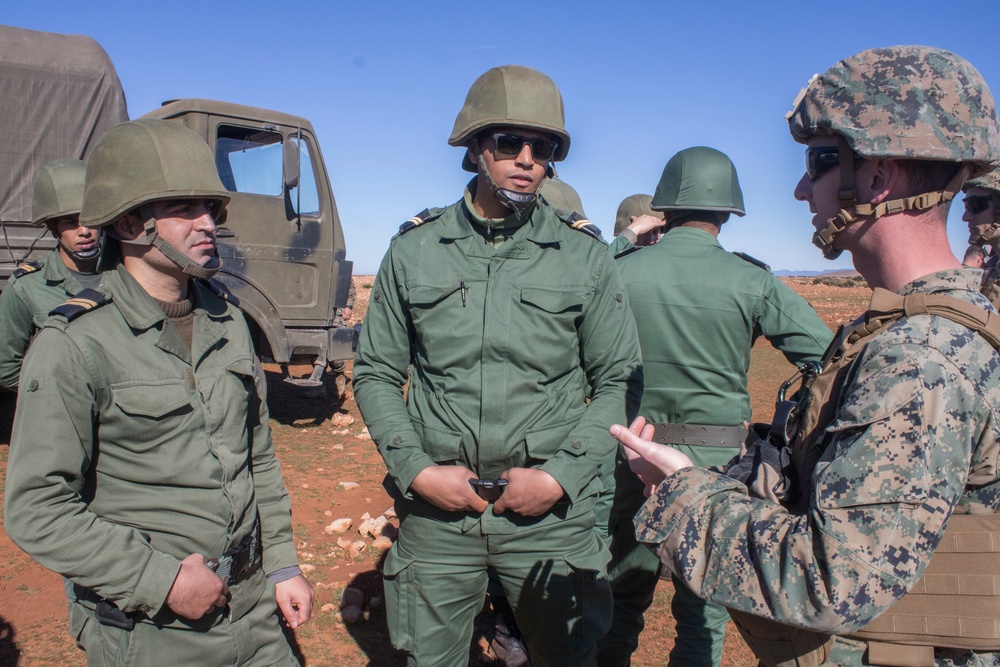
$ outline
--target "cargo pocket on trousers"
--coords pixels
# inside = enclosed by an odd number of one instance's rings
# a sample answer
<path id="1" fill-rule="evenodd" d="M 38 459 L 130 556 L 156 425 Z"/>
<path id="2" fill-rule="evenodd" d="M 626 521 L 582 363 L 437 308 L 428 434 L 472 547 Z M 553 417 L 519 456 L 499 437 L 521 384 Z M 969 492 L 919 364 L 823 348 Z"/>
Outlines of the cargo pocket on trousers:
<path id="1" fill-rule="evenodd" d="M 386 612 L 387 624 L 393 646 L 398 649 L 412 652 L 415 633 L 417 593 L 414 589 L 415 584 L 414 577 L 413 558 L 399 553 L 398 545 L 394 544 L 388 552 L 383 567 L 383 575 L 386 600 Z"/>
<path id="2" fill-rule="evenodd" d="M 568 646 L 571 652 L 580 651 L 594 645 L 597 639 L 604 636 L 611 627 L 613 608 L 613 601 L 611 587 L 606 574 L 606 568 L 610 554 L 602 548 L 593 553 L 565 555 L 571 587 L 567 594 L 567 621 L 573 623 L 568 638 Z"/>
<path id="3" fill-rule="evenodd" d="M 86 651 L 88 667 L 127 667 L 137 663 L 137 657 L 139 649 L 137 635 L 141 626 L 138 623 L 132 631 L 102 624 L 92 616 L 83 623 L 77 643 Z"/>

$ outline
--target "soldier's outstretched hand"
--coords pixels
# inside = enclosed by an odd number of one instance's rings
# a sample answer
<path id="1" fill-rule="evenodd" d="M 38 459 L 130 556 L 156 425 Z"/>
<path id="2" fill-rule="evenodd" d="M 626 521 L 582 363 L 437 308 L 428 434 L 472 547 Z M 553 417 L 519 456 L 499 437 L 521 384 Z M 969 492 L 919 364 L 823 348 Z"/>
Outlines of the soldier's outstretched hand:
<path id="1" fill-rule="evenodd" d="M 308 621 L 311 615 L 314 595 L 314 589 L 311 583 L 302 575 L 298 575 L 289 579 L 276 583 L 276 598 L 278 606 L 289 626 L 294 629 Z"/>
<path id="2" fill-rule="evenodd" d="M 493 513 L 499 515 L 508 509 L 523 516 L 538 516 L 549 510 L 565 493 L 560 484 L 548 473 L 541 469 L 529 468 L 512 468 L 500 474 L 500 479 L 506 479 L 509 483 L 501 496 L 494 504 Z"/>
<path id="3" fill-rule="evenodd" d="M 632 423 L 629 428 L 616 424 L 610 426 L 610 432 L 624 447 L 624 451 L 628 459 L 630 468 L 646 486 L 645 495 L 650 495 L 658 484 L 667 476 L 679 470 L 693 465 L 690 459 L 683 453 L 671 447 L 653 442 L 654 428 L 640 415 Z"/>
<path id="4" fill-rule="evenodd" d="M 220 577 L 207 566 L 203 554 L 192 554 L 182 560 L 180 569 L 166 598 L 166 605 L 179 616 L 193 620 L 199 619 L 217 607 L 223 607 L 227 602 L 228 586 Z"/>
<path id="5" fill-rule="evenodd" d="M 462 466 L 452 465 L 434 465 L 426 468 L 417 474 L 410 486 L 411 490 L 428 502 L 446 511 L 472 511 L 481 513 L 487 508 L 488 502 L 477 495 L 469 483 L 469 479 L 476 479 L 476 475 L 470 470 Z"/>

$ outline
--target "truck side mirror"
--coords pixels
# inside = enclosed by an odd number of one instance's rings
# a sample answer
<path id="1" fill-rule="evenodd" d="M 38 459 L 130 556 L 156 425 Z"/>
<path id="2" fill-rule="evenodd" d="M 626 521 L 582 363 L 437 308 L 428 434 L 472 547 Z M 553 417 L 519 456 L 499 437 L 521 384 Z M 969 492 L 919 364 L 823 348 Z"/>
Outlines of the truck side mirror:
<path id="1" fill-rule="evenodd" d="M 287 192 L 298 186 L 300 177 L 300 150 L 297 142 L 287 137 L 283 142 L 283 163 L 284 185 Z"/>

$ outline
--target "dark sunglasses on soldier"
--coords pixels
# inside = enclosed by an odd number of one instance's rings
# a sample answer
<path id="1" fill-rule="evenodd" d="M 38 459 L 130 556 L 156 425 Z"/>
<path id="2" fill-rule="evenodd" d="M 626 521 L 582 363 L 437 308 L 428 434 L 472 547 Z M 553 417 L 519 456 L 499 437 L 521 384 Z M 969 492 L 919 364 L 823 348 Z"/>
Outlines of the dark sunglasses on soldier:
<path id="1" fill-rule="evenodd" d="M 965 211 L 971 215 L 975 215 L 988 209 L 992 202 L 992 195 L 984 195 L 982 196 L 966 196 L 964 199 L 964 203 Z"/>
<path id="2" fill-rule="evenodd" d="M 835 146 L 828 146 L 824 147 L 809 147 L 805 149 L 806 159 L 806 173 L 810 181 L 815 181 L 824 173 L 832 167 L 839 164 L 839 148 Z"/>
<path id="3" fill-rule="evenodd" d="M 514 157 L 518 156 L 526 143 L 530 146 L 533 158 L 536 162 L 548 162 L 554 157 L 559 145 L 558 141 L 541 138 L 530 138 L 511 133 L 495 133 L 491 135 L 494 142 L 496 153 L 507 157 Z"/>

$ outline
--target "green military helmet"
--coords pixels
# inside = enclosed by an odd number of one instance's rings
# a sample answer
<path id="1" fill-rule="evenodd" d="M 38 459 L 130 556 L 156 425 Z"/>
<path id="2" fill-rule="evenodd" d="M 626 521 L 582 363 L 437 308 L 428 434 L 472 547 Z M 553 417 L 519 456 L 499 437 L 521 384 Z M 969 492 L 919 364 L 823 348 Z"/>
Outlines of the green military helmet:
<path id="1" fill-rule="evenodd" d="M 79 223 L 88 227 L 101 227 L 115 221 L 120 215 L 145 204 L 168 199 L 206 199 L 217 202 L 216 224 L 222 224 L 229 195 L 219 176 L 211 150 L 202 138 L 182 125 L 166 120 L 143 119 L 117 125 L 105 134 L 94 149 L 87 168 L 87 179 Z"/>
<path id="2" fill-rule="evenodd" d="M 838 135 L 844 137 L 853 151 L 864 158 L 917 159 L 969 163 L 974 176 L 989 172 L 1000 160 L 1000 133 L 996 106 L 991 91 L 976 68 L 957 54 L 933 47 L 905 45 L 867 50 L 839 62 L 821 75 L 814 77 L 795 101 L 794 108 L 787 116 L 792 136 L 798 143 L 807 143 L 813 135 Z"/>
<path id="3" fill-rule="evenodd" d="M 79 215 L 83 204 L 85 175 L 87 166 L 86 161 L 75 159 L 60 159 L 46 164 L 39 169 L 33 181 L 32 224 L 39 227 L 50 221 L 63 217 Z"/>
<path id="4" fill-rule="evenodd" d="M 165 120 L 142 119 L 117 125 L 101 138 L 89 159 L 80 222 L 84 226 L 99 227 L 110 224 L 124 214 L 137 209 L 144 220 L 145 235 L 133 240 L 119 242 L 155 246 L 188 274 L 196 277 L 207 278 L 215 274 L 222 265 L 218 254 L 205 266 L 198 265 L 157 235 L 155 218 L 151 216 L 147 206 L 157 201 L 187 199 L 214 201 L 213 217 L 219 226 L 224 223 L 230 197 L 220 180 L 211 150 L 202 138 L 180 124 Z"/>
<path id="5" fill-rule="evenodd" d="M 488 128 L 496 126 L 519 127 L 551 133 L 560 141 L 553 157 L 553 161 L 563 161 L 568 153 L 571 138 L 565 128 L 564 109 L 561 94 L 553 81 L 549 77 L 534 69 L 522 66 L 508 65 L 491 69 L 482 75 L 474 82 L 456 119 L 452 133 L 448 140 L 449 146 L 464 147 L 468 141 Z M 463 168 L 472 172 L 476 171 L 475 165 L 467 156 L 463 161 Z"/>
<path id="6" fill-rule="evenodd" d="M 675 154 L 668 162 L 664 169 L 650 204 L 654 211 L 707 211 L 733 213 L 739 216 L 745 216 L 744 202 L 735 167 L 727 155 L 713 148 L 699 146 L 685 149 Z"/>
<path id="7" fill-rule="evenodd" d="M 567 213 L 576 213 L 583 217 L 588 218 L 582 207 L 581 198 L 575 189 L 557 177 L 546 178 L 539 191 L 542 196 L 553 208 L 561 210 Z"/>
<path id="8" fill-rule="evenodd" d="M 615 237 L 619 235 L 631 224 L 631 218 L 646 215 L 660 218 L 664 218 L 664 214 L 660 211 L 654 211 L 650 206 L 652 200 L 652 196 L 647 194 L 634 194 L 624 199 L 617 208 L 614 232 Z"/>

